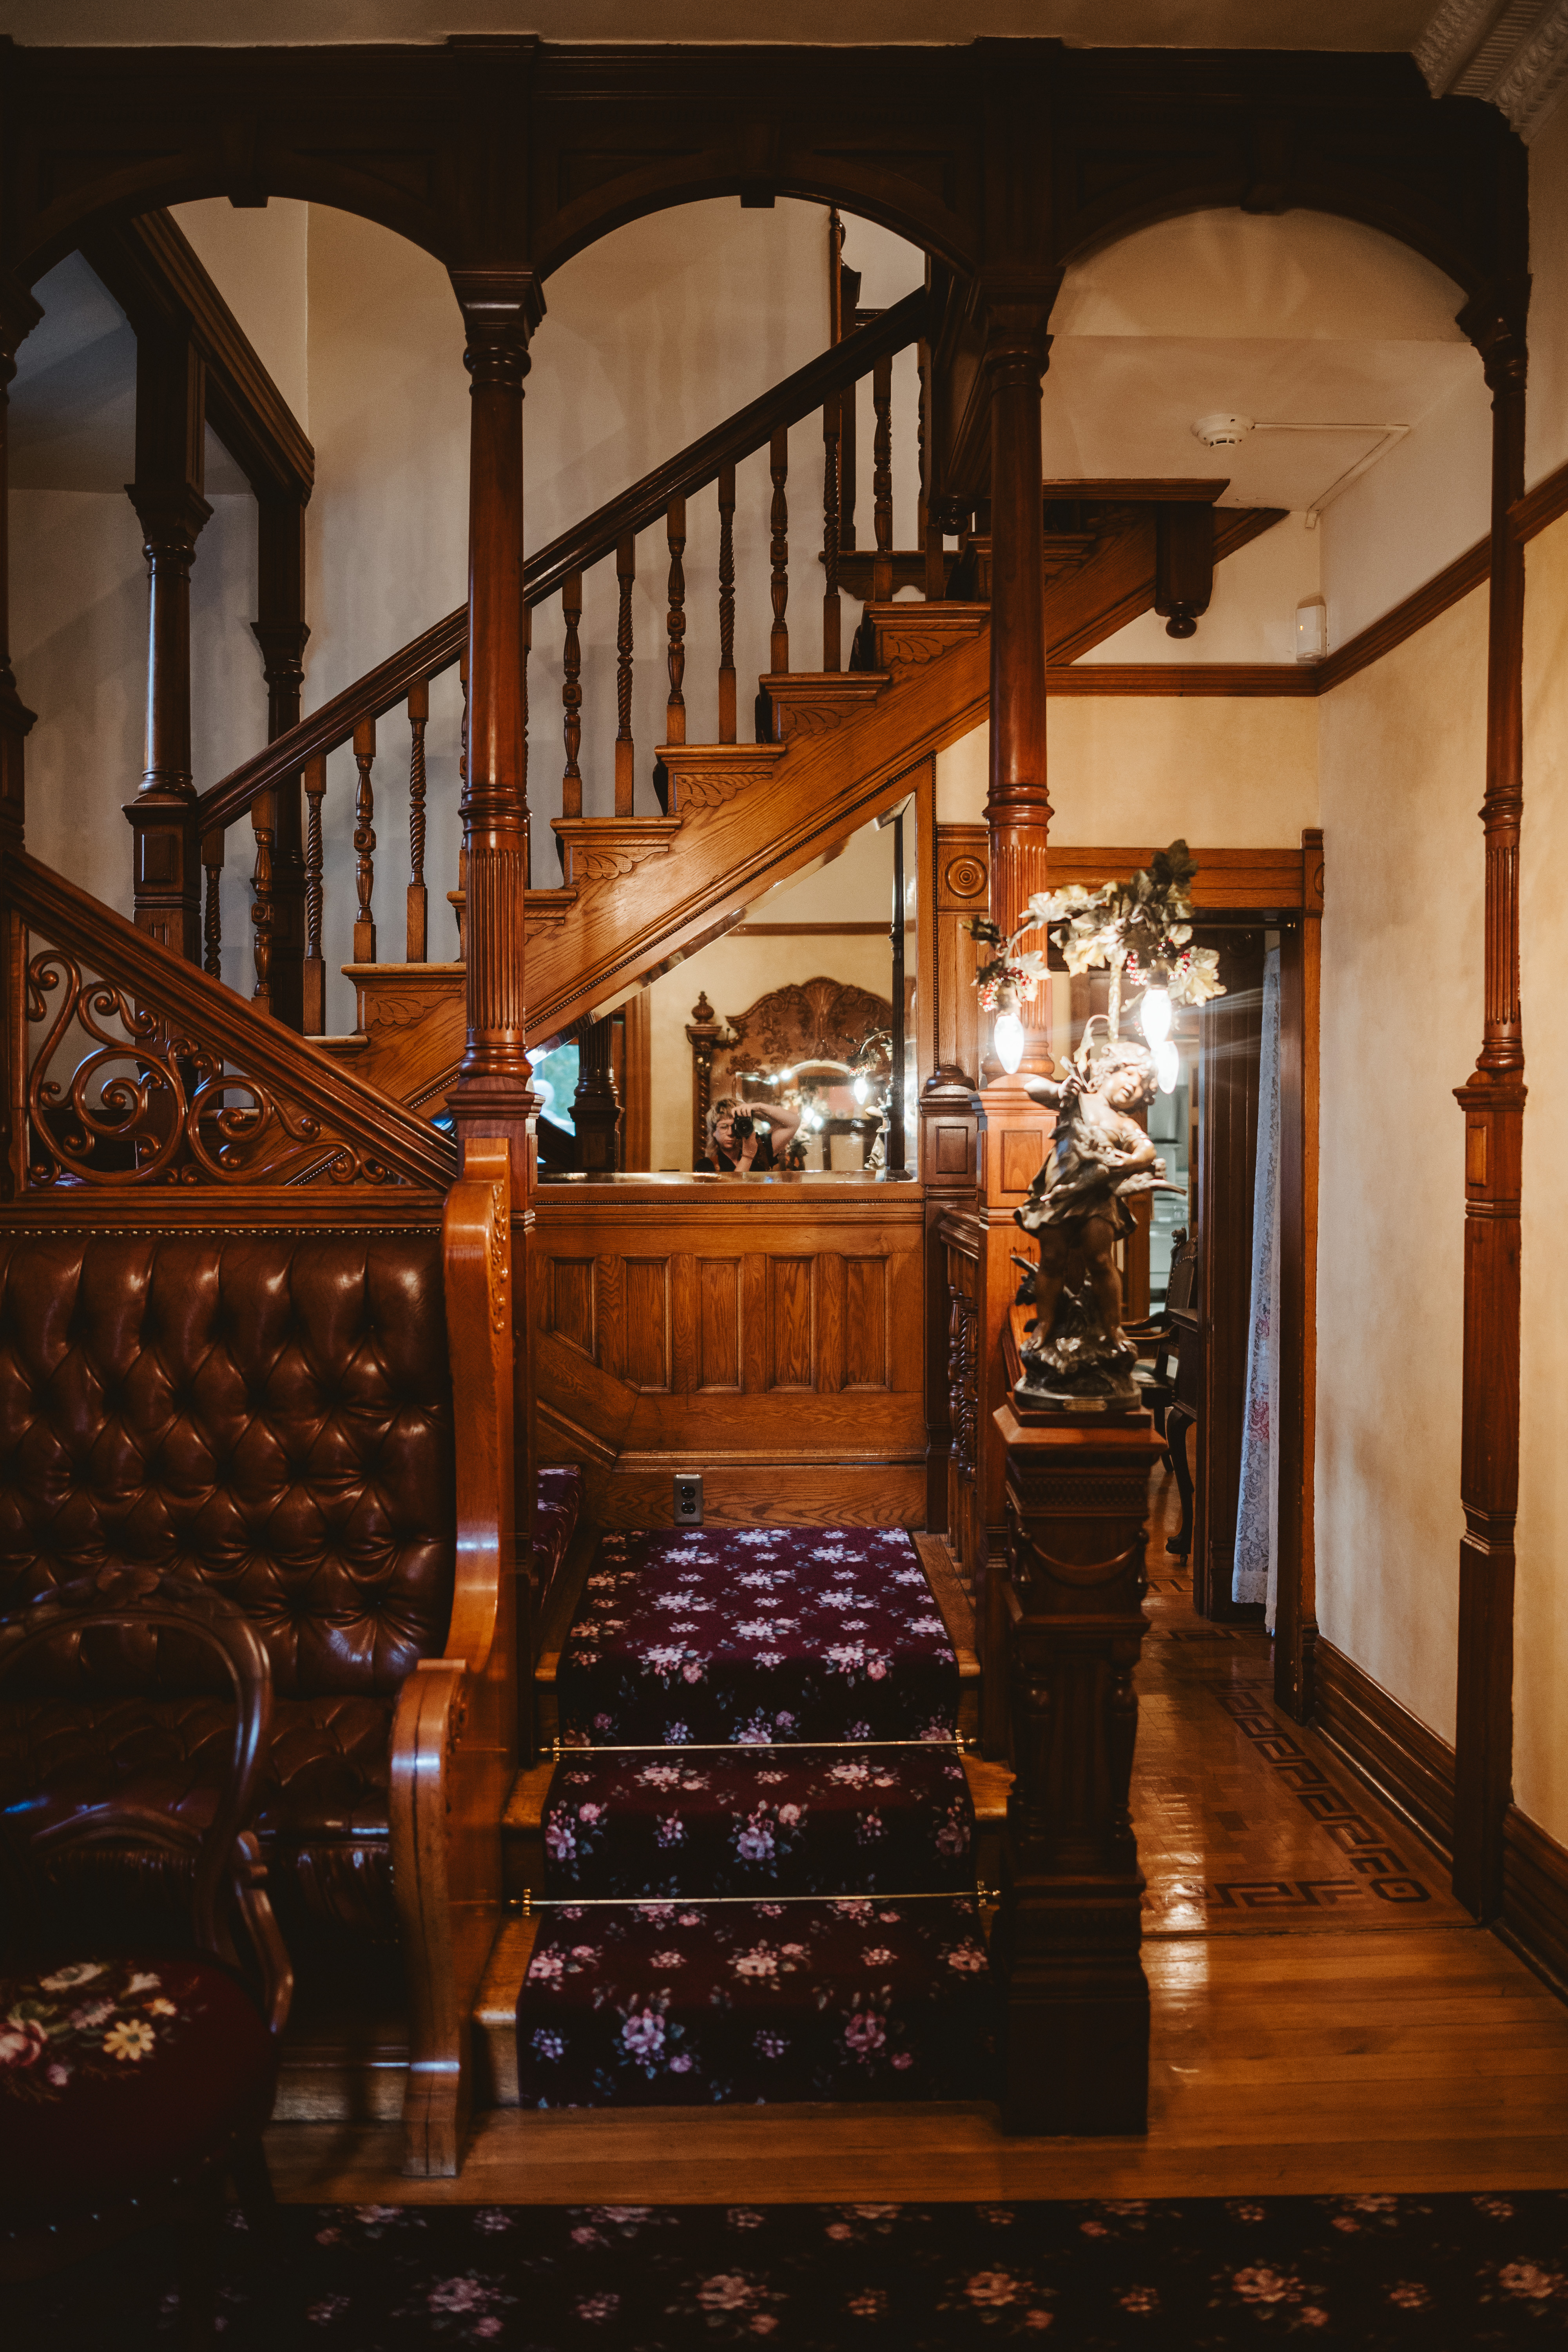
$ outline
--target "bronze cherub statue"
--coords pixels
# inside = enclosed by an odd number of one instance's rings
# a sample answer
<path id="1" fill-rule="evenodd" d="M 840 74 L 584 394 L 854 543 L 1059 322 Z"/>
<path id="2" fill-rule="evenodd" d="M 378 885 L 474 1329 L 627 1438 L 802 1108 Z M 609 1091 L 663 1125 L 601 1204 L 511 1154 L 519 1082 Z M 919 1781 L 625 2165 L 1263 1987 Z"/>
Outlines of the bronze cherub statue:
<path id="1" fill-rule="evenodd" d="M 1032 1080 L 1030 1093 L 1058 1111 L 1051 1149 L 1016 1221 L 1038 1240 L 1039 1265 L 1016 1260 L 1026 1271 L 1016 1299 L 1037 1308 L 1023 1351 L 1024 1370 L 1016 1391 L 1022 1402 L 1082 1412 L 1113 1412 L 1136 1408 L 1140 1398 L 1131 1373 L 1138 1351 L 1121 1330 L 1122 1295 L 1116 1244 L 1133 1229 L 1128 1197 L 1162 1190 L 1184 1196 L 1184 1188 L 1166 1182 L 1164 1167 L 1146 1132 L 1129 1113 L 1152 1099 L 1156 1087 L 1154 1058 L 1147 1047 L 1109 1038 L 1095 1055 L 1093 1032 L 1104 1017 L 1096 1016 L 1061 1080 Z"/>

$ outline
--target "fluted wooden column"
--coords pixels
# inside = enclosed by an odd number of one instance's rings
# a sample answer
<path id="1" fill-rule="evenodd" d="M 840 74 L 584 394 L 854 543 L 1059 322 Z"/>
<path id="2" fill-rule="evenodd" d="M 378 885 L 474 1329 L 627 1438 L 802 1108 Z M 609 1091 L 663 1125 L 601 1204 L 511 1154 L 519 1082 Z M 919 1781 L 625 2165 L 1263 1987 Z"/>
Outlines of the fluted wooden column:
<path id="1" fill-rule="evenodd" d="M 531 269 L 456 269 L 451 274 L 467 330 L 466 362 L 470 375 L 468 721 L 466 786 L 462 804 L 466 875 L 467 1041 L 452 1108 L 460 1137 L 501 1136 L 510 1144 L 518 1198 L 526 1197 L 529 1119 L 533 1105 L 526 1057 L 524 942 L 528 871 L 523 662 L 522 403 L 529 340 L 543 311 L 542 293 Z"/>
<path id="2" fill-rule="evenodd" d="M 134 835 L 134 918 L 136 925 L 175 952 L 198 961 L 201 954 L 200 866 L 191 758 L 190 577 L 198 536 L 212 510 L 204 495 L 205 383 L 202 359 L 184 327 L 175 324 L 142 331 L 138 339 L 136 404 L 136 479 L 127 489 L 142 527 L 150 583 L 144 772 L 138 793 L 125 810 Z"/>
<path id="3" fill-rule="evenodd" d="M 990 835 L 991 915 L 1007 934 L 1015 929 L 1031 895 L 1047 887 L 1047 846 L 1050 810 L 1047 782 L 1047 709 L 1040 388 L 1049 346 L 1047 324 L 1057 282 L 1031 276 L 993 278 L 986 289 L 987 326 L 984 362 L 991 395 L 991 713 L 990 772 L 986 815 Z M 1048 1071 L 1048 994 L 1044 990 L 1034 1004 L 1019 1008 L 1027 1036 L 1024 1068 Z"/>
<path id="4" fill-rule="evenodd" d="M 1467 1528 L 1461 1539 L 1453 1886 L 1456 1895 L 1482 1921 L 1497 1916 L 1502 1906 L 1504 1822 L 1511 1797 L 1514 1579 L 1519 1449 L 1522 1118 L 1526 1097 L 1520 998 L 1519 898 L 1522 781 L 1522 674 L 1524 551 L 1510 510 L 1524 488 L 1526 347 L 1521 322 L 1464 315 L 1462 319 L 1480 352 L 1492 400 L 1492 478 L 1486 790 L 1482 814 L 1485 845 L 1484 1032 L 1476 1070 L 1456 1094 L 1465 1118 L 1465 1280 L 1461 1496 Z"/>

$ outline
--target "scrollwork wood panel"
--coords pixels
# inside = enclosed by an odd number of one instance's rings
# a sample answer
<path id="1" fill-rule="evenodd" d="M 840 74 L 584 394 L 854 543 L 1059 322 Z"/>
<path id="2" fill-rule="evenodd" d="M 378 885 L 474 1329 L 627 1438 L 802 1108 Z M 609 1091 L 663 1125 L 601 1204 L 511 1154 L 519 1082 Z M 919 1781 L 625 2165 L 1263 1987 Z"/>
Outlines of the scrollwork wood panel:
<path id="1" fill-rule="evenodd" d="M 536 1375 L 548 1452 L 583 1459 L 610 1524 L 668 1520 L 673 1468 L 703 1467 L 710 1517 L 894 1519 L 924 1521 L 923 1213 L 919 1197 L 867 1182 L 653 1186 L 624 1181 L 558 1200 L 542 1185 L 537 1197 Z M 646 1245 L 654 1220 L 668 1254 L 654 1257 Z"/>

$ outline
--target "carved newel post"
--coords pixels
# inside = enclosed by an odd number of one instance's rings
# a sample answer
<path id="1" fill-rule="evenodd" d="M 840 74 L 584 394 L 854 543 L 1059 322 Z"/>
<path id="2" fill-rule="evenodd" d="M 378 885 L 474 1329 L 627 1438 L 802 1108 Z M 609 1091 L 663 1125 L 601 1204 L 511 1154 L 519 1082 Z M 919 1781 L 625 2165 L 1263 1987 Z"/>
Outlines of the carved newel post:
<path id="1" fill-rule="evenodd" d="M 616 1173 L 619 1163 L 618 1138 L 623 1115 L 611 1065 L 611 1021 L 606 1019 L 584 1021 L 578 1028 L 579 1078 L 574 1099 L 574 1120 L 578 1147 L 578 1167 L 583 1172 L 604 1174 Z"/>
<path id="2" fill-rule="evenodd" d="M 1148 1622 L 1143 1612 L 1149 1475 L 1163 1449 L 1146 1411 L 1093 1427 L 1060 1425 L 1061 1416 L 1021 1416 L 1010 1403 L 994 1416 L 1006 1452 L 1006 1619 L 1015 1785 L 1007 1811 L 1001 1910 L 994 1933 L 994 1958 L 1003 1993 L 1003 2127 L 1012 2133 L 1101 2135 L 1142 2133 L 1147 2126 L 1149 1998 L 1140 1956 L 1142 1878 L 1128 1803 L 1138 1713 L 1132 1677 Z"/>

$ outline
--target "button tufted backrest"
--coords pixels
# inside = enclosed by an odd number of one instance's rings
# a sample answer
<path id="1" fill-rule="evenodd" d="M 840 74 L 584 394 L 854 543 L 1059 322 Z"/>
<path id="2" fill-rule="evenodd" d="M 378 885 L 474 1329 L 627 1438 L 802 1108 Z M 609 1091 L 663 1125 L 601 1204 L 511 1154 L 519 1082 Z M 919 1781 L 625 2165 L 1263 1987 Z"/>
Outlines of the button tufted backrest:
<path id="1" fill-rule="evenodd" d="M 439 1236 L 23 1236 L 0 1234 L 0 1613 L 42 1590 L 116 1559 L 142 1561 L 205 1581 L 236 1600 L 266 1638 L 279 1696 L 394 1692 L 421 1656 L 439 1654 L 449 1621 L 456 1560 L 452 1414 Z M 113 1680 L 153 1662 L 119 1653 Z M 92 1680 L 110 1664 L 94 1653 Z"/>

